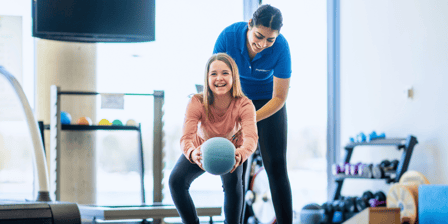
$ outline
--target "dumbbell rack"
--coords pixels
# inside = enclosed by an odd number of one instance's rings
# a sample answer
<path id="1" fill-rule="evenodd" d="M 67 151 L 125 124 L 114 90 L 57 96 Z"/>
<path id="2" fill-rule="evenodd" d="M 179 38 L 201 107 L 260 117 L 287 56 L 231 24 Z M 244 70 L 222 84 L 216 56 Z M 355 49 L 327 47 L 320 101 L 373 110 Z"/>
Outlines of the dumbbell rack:
<path id="1" fill-rule="evenodd" d="M 350 142 L 344 147 L 345 151 L 345 158 L 343 163 L 349 163 L 355 147 L 360 146 L 396 146 L 398 150 L 404 149 L 398 164 L 395 174 L 394 178 L 387 176 L 381 179 L 389 183 L 394 183 L 398 182 L 403 174 L 407 171 L 411 157 L 414 147 L 418 142 L 415 136 L 410 135 L 406 138 L 395 138 L 375 139 L 368 142 Z M 349 178 L 358 179 L 368 179 L 381 180 L 374 178 L 370 178 L 359 176 L 354 175 L 336 174 L 335 177 L 336 187 L 334 191 L 333 197 L 333 201 L 341 199 L 341 192 L 343 184 L 345 179 Z M 328 219 L 331 224 L 332 216 Z"/>
<path id="2" fill-rule="evenodd" d="M 414 147 L 418 142 L 415 136 L 410 135 L 406 138 L 375 139 L 369 142 L 351 142 L 345 146 L 345 156 L 344 163 L 349 163 L 355 147 L 360 146 L 397 146 L 398 151 L 399 150 L 403 149 L 403 153 L 400 160 L 395 173 L 395 178 L 392 179 L 389 177 L 382 178 L 388 183 L 394 183 L 398 182 L 402 175 L 407 171 L 411 157 Z M 368 179 L 375 179 L 373 178 L 368 178 L 359 176 L 339 174 L 335 176 L 336 187 L 333 196 L 333 201 L 338 199 L 342 196 L 340 195 L 345 178 Z"/>

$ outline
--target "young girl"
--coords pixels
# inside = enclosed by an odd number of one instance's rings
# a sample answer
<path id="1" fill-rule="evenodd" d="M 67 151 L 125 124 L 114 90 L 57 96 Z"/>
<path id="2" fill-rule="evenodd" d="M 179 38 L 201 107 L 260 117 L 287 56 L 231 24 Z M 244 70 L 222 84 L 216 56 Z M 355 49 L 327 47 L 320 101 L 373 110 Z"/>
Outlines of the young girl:
<path id="1" fill-rule="evenodd" d="M 235 165 L 230 172 L 221 176 L 224 192 L 224 205 L 225 223 L 234 224 L 240 223 L 243 203 L 242 168 L 241 164 L 255 151 L 258 142 L 255 108 L 252 102 L 243 94 L 240 83 L 238 69 L 234 60 L 228 55 L 224 53 L 219 53 L 213 55 L 208 61 L 206 66 L 204 92 L 194 95 L 188 104 L 183 127 L 183 135 L 180 141 L 183 153 L 177 162 L 169 178 L 169 185 L 173 201 L 184 224 L 200 224 L 195 207 L 189 192 L 189 187 L 194 180 L 205 172 L 202 165 L 201 144 L 213 137 L 223 137 L 229 139 L 236 146 Z"/>

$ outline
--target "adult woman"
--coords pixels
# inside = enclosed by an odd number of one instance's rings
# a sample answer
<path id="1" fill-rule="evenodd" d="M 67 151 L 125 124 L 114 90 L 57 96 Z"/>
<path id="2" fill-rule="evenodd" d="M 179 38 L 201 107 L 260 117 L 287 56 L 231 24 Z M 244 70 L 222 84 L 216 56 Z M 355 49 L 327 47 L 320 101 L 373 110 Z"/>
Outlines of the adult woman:
<path id="1" fill-rule="evenodd" d="M 289 46 L 285 38 L 280 32 L 283 19 L 280 10 L 269 5 L 261 5 L 254 13 L 248 23 L 240 22 L 231 25 L 222 31 L 215 44 L 214 53 L 225 52 L 235 59 L 240 72 L 240 78 L 243 91 L 248 98 L 252 100 L 256 108 L 257 124 L 259 139 L 259 146 L 264 166 L 268 175 L 276 217 L 278 223 L 292 223 L 292 196 L 286 163 L 287 127 L 287 121 L 285 103 L 288 92 L 291 73 L 291 60 Z M 245 170 L 248 164 L 244 164 Z"/>
<path id="2" fill-rule="evenodd" d="M 240 223 L 243 203 L 242 170 L 241 164 L 255 151 L 258 138 L 256 125 L 255 108 L 252 102 L 242 92 L 239 79 L 238 69 L 233 59 L 225 53 L 214 54 L 209 60 L 206 67 L 204 92 L 193 96 L 188 105 L 181 140 L 181 147 L 183 152 L 170 175 L 169 184 L 172 197 L 178 211 L 184 223 L 199 223 L 194 204 L 189 193 L 189 187 L 194 180 L 205 172 L 201 162 L 202 157 L 200 148 L 203 142 L 212 137 L 223 137 L 232 141 L 236 148 L 235 165 L 229 173 L 221 175 L 224 191 L 224 205 L 225 223 L 234 224 Z M 240 130 L 239 139 L 231 138 Z"/>

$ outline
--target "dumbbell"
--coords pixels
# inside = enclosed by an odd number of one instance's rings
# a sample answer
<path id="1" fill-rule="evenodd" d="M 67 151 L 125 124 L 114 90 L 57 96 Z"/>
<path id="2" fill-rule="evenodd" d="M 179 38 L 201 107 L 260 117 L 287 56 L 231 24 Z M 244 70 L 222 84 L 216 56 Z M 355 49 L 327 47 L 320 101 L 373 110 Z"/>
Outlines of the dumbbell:
<path id="1" fill-rule="evenodd" d="M 370 199 L 369 202 L 370 207 L 385 207 L 386 205 L 386 201 L 377 201 L 379 200 L 372 198 L 374 199 Z"/>
<path id="2" fill-rule="evenodd" d="M 361 212 L 361 211 L 370 206 L 369 201 L 370 199 L 374 198 L 374 194 L 370 191 L 365 191 L 361 197 L 356 198 L 356 207 L 357 211 Z"/>
<path id="3" fill-rule="evenodd" d="M 382 207 L 386 206 L 386 196 L 384 192 L 380 191 L 379 191 L 374 194 L 374 198 L 371 198 L 369 201 L 370 207 Z"/>
<path id="4" fill-rule="evenodd" d="M 339 204 L 340 200 L 335 200 L 331 202 L 331 206 L 333 210 L 333 212 L 337 211 L 341 211 L 340 210 Z"/>
<path id="5" fill-rule="evenodd" d="M 338 200 L 334 200 L 333 202 L 325 204 L 325 206 L 330 214 L 330 212 L 339 211 L 344 213 L 347 212 L 352 212 L 356 211 L 356 198 L 352 197 L 342 197 L 342 198 Z"/>
<path id="6" fill-rule="evenodd" d="M 384 174 L 383 169 L 391 165 L 391 162 L 388 160 L 382 160 L 381 163 L 374 166 L 372 168 L 373 177 L 379 179 L 384 177 Z"/>
<path id="7" fill-rule="evenodd" d="M 372 131 L 367 137 L 367 142 L 370 142 L 371 140 L 380 139 L 384 139 L 385 137 L 385 133 L 381 133 L 379 136 L 375 131 Z"/>
<path id="8" fill-rule="evenodd" d="M 324 211 L 324 215 L 321 223 L 330 223 L 331 220 L 328 219 L 332 218 L 334 211 L 332 204 L 332 202 L 326 202 L 321 205 L 321 206 Z"/>
<path id="9" fill-rule="evenodd" d="M 386 173 L 395 171 L 397 169 L 399 162 L 398 160 L 394 160 L 391 162 L 390 162 L 387 160 L 383 160 L 380 164 L 376 165 L 373 167 L 372 168 L 373 177 L 378 179 L 386 177 Z"/>
<path id="10" fill-rule="evenodd" d="M 332 174 L 335 175 L 342 173 L 342 170 L 340 165 L 338 164 L 333 164 L 332 167 Z"/>
<path id="11" fill-rule="evenodd" d="M 359 162 L 360 163 L 354 164 L 353 163 L 350 167 L 350 175 L 358 175 L 358 174 L 362 168 L 363 164 Z"/>
<path id="12" fill-rule="evenodd" d="M 335 175 L 341 174 L 350 175 L 358 175 L 362 168 L 362 166 L 365 164 L 359 163 L 355 164 L 345 163 L 345 164 L 338 165 L 340 164 L 333 164 L 332 167 L 332 174 Z"/>
<path id="13" fill-rule="evenodd" d="M 343 201 L 342 206 L 344 207 L 344 211 L 349 212 L 355 212 L 357 211 L 356 206 L 356 197 L 346 197 Z"/>
<path id="14" fill-rule="evenodd" d="M 349 163 L 345 163 L 341 164 L 333 164 L 332 167 L 332 173 L 333 175 L 344 174 L 349 175 L 350 173 L 351 164 Z"/>
<path id="15" fill-rule="evenodd" d="M 362 132 L 361 132 L 354 137 L 349 137 L 349 141 L 353 143 L 357 143 L 366 142 L 367 138 L 367 136 Z"/>
<path id="16" fill-rule="evenodd" d="M 358 175 L 366 178 L 372 178 L 373 176 L 372 170 L 373 166 L 373 164 L 364 164 L 359 168 L 358 169 Z"/>
<path id="17" fill-rule="evenodd" d="M 361 133 L 360 133 L 357 135 L 355 140 L 357 140 L 355 141 L 359 143 L 363 142 L 366 142 L 367 137 L 366 136 L 362 131 Z"/>
<path id="18" fill-rule="evenodd" d="M 327 214 L 327 215 L 332 213 L 334 212 L 334 208 L 333 207 L 332 202 L 326 202 L 321 205 L 322 209 L 324 209 L 325 214 Z"/>
<path id="19" fill-rule="evenodd" d="M 357 175 L 359 170 L 359 165 L 360 167 L 361 163 L 353 164 L 347 163 L 344 165 L 345 169 L 344 170 L 346 175 Z"/>
<path id="20" fill-rule="evenodd" d="M 344 171 L 345 175 L 350 175 L 351 164 L 349 163 L 345 163 L 344 166 Z"/>
<path id="21" fill-rule="evenodd" d="M 379 201 L 386 201 L 387 198 L 385 193 L 382 191 L 378 191 L 374 194 L 373 198 Z"/>

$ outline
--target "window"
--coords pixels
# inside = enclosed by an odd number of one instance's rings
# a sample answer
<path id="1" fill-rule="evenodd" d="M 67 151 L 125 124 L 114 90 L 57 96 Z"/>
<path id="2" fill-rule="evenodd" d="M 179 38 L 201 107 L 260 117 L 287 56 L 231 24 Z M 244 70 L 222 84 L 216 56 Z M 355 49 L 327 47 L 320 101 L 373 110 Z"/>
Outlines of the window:
<path id="1" fill-rule="evenodd" d="M 98 92 L 145 93 L 151 93 L 155 90 L 163 90 L 165 94 L 164 115 L 165 148 L 164 195 L 163 203 L 172 204 L 168 186 L 168 180 L 171 170 L 181 154 L 180 147 L 180 140 L 185 111 L 189 99 L 189 95 L 196 92 L 195 84 L 203 84 L 205 64 L 213 51 L 214 44 L 220 32 L 228 25 L 243 20 L 242 2 L 237 0 L 225 1 L 211 1 L 203 0 L 192 2 L 176 0 L 178 1 L 158 1 L 156 5 L 156 38 L 154 42 L 142 43 L 114 44 L 108 43 L 98 44 L 97 73 Z M 117 156 L 104 164 L 105 159 L 101 157 L 103 149 L 99 149 L 97 184 L 97 204 L 139 203 L 140 190 L 138 176 L 124 167 L 121 171 L 118 166 L 111 170 L 111 164 L 122 164 L 126 158 L 129 162 L 138 161 L 138 154 L 131 152 L 124 141 L 130 141 L 121 136 L 117 137 L 107 133 L 109 140 L 119 142 L 123 147 L 116 147 L 116 152 L 127 157 Z M 152 101 L 142 100 L 136 103 L 132 103 L 133 109 L 126 112 L 128 104 L 125 98 L 125 111 L 109 110 L 98 110 L 97 118 L 115 119 L 120 117 L 133 116 L 137 122 L 142 122 L 142 129 L 145 154 L 146 180 L 146 203 L 152 202 L 152 119 L 153 114 Z M 223 195 L 220 178 L 206 173 L 197 179 L 191 186 L 191 194 L 197 206 L 206 205 L 214 205 L 221 206 L 223 202 Z M 131 181 L 133 187 L 125 187 L 125 183 Z M 127 158 L 131 153 L 135 158 Z M 112 197 L 113 193 L 121 198 Z M 210 197 L 217 198 L 210 202 Z M 97 142 L 108 142 L 101 139 Z M 110 140 L 114 138 L 119 140 Z"/>
<path id="2" fill-rule="evenodd" d="M 21 200 L 34 200 L 34 174 L 33 147 L 28 125 L 23 109 L 22 105 L 14 90 L 7 79 L 0 73 L 0 162 L 0 199 Z"/>
<path id="3" fill-rule="evenodd" d="M 283 26 L 280 31 L 288 41 L 290 47 L 292 60 L 292 73 L 288 98 L 286 103 L 288 114 L 288 172 L 292 188 L 294 211 L 300 211 L 303 206 L 309 203 L 322 203 L 326 201 L 327 195 L 326 151 L 327 109 L 327 46 L 326 1 L 313 1 L 263 0 L 263 4 L 269 4 L 281 10 L 283 17 Z"/>
<path id="4" fill-rule="evenodd" d="M 31 136 L 28 131 L 28 126 L 19 106 L 19 102 L 6 81 L 2 79 L 0 82 L 0 199 L 29 200 L 34 200 L 34 169 L 33 165 Z M 0 65 L 5 67 L 20 83 L 23 90 L 26 95 L 31 107 L 34 108 L 35 79 L 34 76 L 34 52 L 33 39 L 31 35 L 31 4 L 26 0 L 20 0 L 16 1 L 0 1 Z"/>

